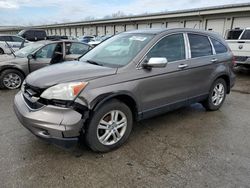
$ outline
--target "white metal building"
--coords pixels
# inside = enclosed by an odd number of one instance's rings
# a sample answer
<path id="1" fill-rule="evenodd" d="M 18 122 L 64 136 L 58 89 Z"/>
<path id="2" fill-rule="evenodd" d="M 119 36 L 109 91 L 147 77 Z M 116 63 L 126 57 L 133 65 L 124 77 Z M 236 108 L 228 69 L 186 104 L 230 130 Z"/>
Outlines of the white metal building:
<path id="1" fill-rule="evenodd" d="M 40 28 L 45 29 L 48 35 L 68 35 L 72 36 L 91 35 L 113 35 L 122 32 L 137 29 L 162 28 L 172 28 L 181 27 L 202 29 L 211 30 L 219 33 L 223 36 L 228 29 L 237 28 L 243 28 L 250 27 L 250 3 L 245 3 L 243 4 L 237 4 L 222 6 L 211 7 L 178 11 L 172 11 L 164 13 L 141 15 L 130 17 L 117 18 L 104 20 L 96 20 L 80 22 L 65 23 L 59 24 L 44 25 L 33 27 L 36 28 Z M 0 27 L 0 33 L 16 33 L 22 29 L 22 27 Z"/>

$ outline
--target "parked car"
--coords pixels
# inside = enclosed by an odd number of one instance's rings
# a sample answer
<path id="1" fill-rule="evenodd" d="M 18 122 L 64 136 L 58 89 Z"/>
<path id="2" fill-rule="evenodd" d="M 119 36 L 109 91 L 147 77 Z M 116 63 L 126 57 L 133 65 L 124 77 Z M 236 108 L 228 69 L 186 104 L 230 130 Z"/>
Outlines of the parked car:
<path id="1" fill-rule="evenodd" d="M 18 50 L 23 46 L 21 45 L 25 46 L 30 42 L 21 37 L 14 35 L 0 34 L 0 55 L 3 54 L 7 54 L 11 53 L 11 49 L 13 49 L 13 51 L 16 51 Z"/>
<path id="2" fill-rule="evenodd" d="M 78 41 L 86 43 L 89 43 L 90 41 L 94 41 L 95 37 L 93 36 L 80 36 L 82 37 L 78 37 Z"/>
<path id="3" fill-rule="evenodd" d="M 26 29 L 21 31 L 17 34 L 20 36 L 24 38 L 29 41 L 35 41 L 46 40 L 47 36 L 46 31 L 42 29 Z"/>
<path id="4" fill-rule="evenodd" d="M 226 39 L 228 40 L 226 40 L 232 51 L 235 56 L 235 62 L 236 66 L 242 66 L 250 69 L 250 28 L 245 28 L 247 29 L 236 29 L 230 30 L 227 32 Z"/>
<path id="5" fill-rule="evenodd" d="M 122 33 L 110 38 L 87 53 L 78 61 L 67 62 L 47 67 L 34 72 L 29 75 L 22 86 L 22 90 L 15 96 L 14 107 L 17 116 L 22 124 L 35 135 L 48 141 L 69 147 L 73 143 L 78 141 L 82 135 L 90 148 L 95 151 L 106 152 L 121 146 L 128 138 L 132 129 L 133 122 L 158 115 L 188 104 L 199 102 L 208 110 L 219 110 L 231 88 L 234 84 L 235 76 L 232 70 L 233 56 L 225 40 L 215 33 L 190 29 L 166 29 L 164 30 L 141 30 Z M 121 52 L 109 50 L 114 44 L 116 49 L 121 44 Z M 123 51 L 126 43 L 129 50 Z"/>
<path id="6" fill-rule="evenodd" d="M 29 45 L 16 52 L 11 55 L 5 55 L 0 58 L 0 88 L 15 89 L 20 87 L 24 79 L 29 73 L 46 66 L 52 64 L 54 64 L 69 60 L 77 60 L 81 56 L 91 49 L 91 46 L 83 43 L 65 40 L 58 41 L 40 41 Z"/>

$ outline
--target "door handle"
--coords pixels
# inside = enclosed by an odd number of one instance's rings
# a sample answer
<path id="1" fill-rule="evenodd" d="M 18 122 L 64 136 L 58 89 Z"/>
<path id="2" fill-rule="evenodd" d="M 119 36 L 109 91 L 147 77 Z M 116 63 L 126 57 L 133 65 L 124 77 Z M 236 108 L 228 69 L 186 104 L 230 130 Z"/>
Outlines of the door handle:
<path id="1" fill-rule="evenodd" d="M 189 66 L 187 65 L 189 64 L 182 64 L 178 65 L 179 70 L 180 69 L 183 69 Z"/>
<path id="2" fill-rule="evenodd" d="M 218 61 L 218 59 L 215 59 L 215 58 L 210 61 L 213 63 L 214 63 Z"/>

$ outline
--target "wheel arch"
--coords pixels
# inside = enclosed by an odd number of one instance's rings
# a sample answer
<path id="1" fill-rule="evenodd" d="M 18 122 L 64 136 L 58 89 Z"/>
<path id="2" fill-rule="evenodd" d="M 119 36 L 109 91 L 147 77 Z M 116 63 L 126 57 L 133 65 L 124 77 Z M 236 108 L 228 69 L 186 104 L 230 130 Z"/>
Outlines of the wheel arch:
<path id="1" fill-rule="evenodd" d="M 1 75 L 3 71 L 8 70 L 15 70 L 20 72 L 20 74 L 21 72 L 24 77 L 25 79 L 26 75 L 24 72 L 25 71 L 23 71 L 17 67 L 11 66 L 5 66 L 0 69 L 0 73 Z"/>
<path id="2" fill-rule="evenodd" d="M 137 121 L 138 119 L 139 121 L 139 107 L 137 102 L 136 101 L 135 97 L 131 94 L 127 92 L 123 91 L 125 92 L 109 93 L 103 94 L 99 96 L 92 102 L 91 107 L 90 107 L 93 112 L 105 103 L 111 100 L 115 99 L 120 101 L 127 105 L 130 109 L 133 115 L 133 119 Z"/>
<path id="3" fill-rule="evenodd" d="M 217 77 L 212 81 L 214 82 L 218 79 L 223 78 L 221 79 L 225 80 L 227 88 L 227 94 L 229 94 L 231 90 L 231 89 L 230 85 L 231 87 L 230 79 L 229 75 L 225 74 L 219 74 L 221 75 L 217 75 Z"/>

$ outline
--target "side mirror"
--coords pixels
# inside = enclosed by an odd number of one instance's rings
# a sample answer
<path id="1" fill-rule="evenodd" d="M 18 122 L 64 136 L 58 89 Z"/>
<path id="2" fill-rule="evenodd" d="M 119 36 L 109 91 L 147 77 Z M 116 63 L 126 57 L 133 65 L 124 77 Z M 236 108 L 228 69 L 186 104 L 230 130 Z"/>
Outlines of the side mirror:
<path id="1" fill-rule="evenodd" d="M 35 54 L 30 54 L 26 57 L 30 60 L 31 59 L 35 59 L 35 57 L 36 59 Z"/>
<path id="2" fill-rule="evenodd" d="M 166 58 L 160 57 L 152 57 L 154 58 L 150 58 L 149 61 L 144 63 L 143 66 L 145 68 L 162 68 L 166 67 L 166 66 L 168 62 Z"/>

